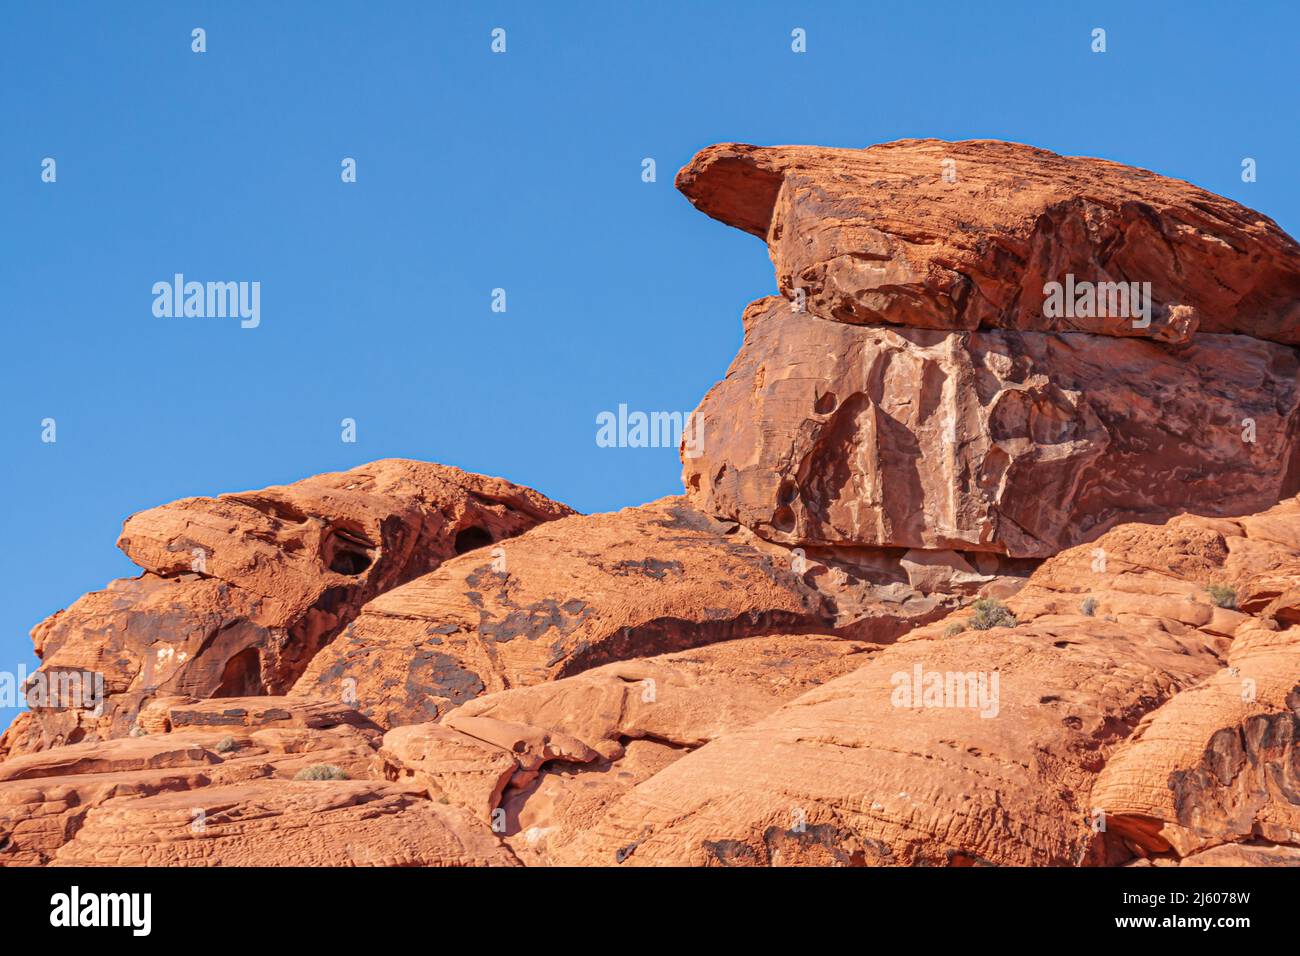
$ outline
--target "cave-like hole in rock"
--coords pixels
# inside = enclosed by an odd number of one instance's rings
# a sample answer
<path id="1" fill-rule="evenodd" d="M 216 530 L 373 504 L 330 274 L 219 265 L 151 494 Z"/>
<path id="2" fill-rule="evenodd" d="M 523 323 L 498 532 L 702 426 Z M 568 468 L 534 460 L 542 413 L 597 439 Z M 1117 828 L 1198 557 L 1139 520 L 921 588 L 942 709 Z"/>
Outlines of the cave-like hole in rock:
<path id="1" fill-rule="evenodd" d="M 228 660 L 222 674 L 221 683 L 211 696 L 216 698 L 229 697 L 258 696 L 262 694 L 260 666 L 260 655 L 257 648 L 251 647 L 237 653 Z"/>
<path id="2" fill-rule="evenodd" d="M 339 527 L 334 527 L 324 543 L 323 556 L 327 565 L 332 572 L 347 576 L 356 576 L 370 568 L 374 560 L 374 546 L 358 533 Z"/>
<path id="3" fill-rule="evenodd" d="M 794 530 L 795 524 L 795 516 L 793 511 L 788 505 L 782 505 L 776 509 L 773 515 L 772 522 L 773 527 L 778 531 L 783 532 L 790 532 Z"/>
<path id="4" fill-rule="evenodd" d="M 456 536 L 454 544 L 455 552 L 461 554 L 492 544 L 494 540 L 493 536 L 483 528 L 475 526 L 469 526 L 459 532 Z"/>
<path id="5" fill-rule="evenodd" d="M 364 572 L 371 564 L 370 556 L 361 552 L 343 549 L 336 549 L 331 558 L 329 566 L 332 571 L 344 575 L 353 576 Z"/>

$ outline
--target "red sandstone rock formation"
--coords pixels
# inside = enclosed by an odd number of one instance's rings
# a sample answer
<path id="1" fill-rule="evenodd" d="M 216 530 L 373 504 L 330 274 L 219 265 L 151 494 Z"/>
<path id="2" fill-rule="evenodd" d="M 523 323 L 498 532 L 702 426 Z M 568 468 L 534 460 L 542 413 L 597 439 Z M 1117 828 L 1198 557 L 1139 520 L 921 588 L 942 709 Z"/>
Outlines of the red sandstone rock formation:
<path id="1" fill-rule="evenodd" d="M 464 556 L 373 601 L 337 641 L 314 659 L 292 693 L 351 701 L 385 728 L 433 720 L 480 694 L 571 676 L 607 662 L 652 655 L 754 634 L 827 628 L 833 617 L 832 604 L 790 568 L 751 547 L 728 539 L 728 526 L 707 517 L 675 497 L 613 514 L 575 517 L 535 529 L 492 552 Z"/>
<path id="2" fill-rule="evenodd" d="M 979 865 L 1300 866 L 1300 506 L 1296 461 L 1300 272 L 1296 244 L 1263 216 L 1154 173 L 1007 144 L 909 141 L 862 151 L 721 146 L 702 151 L 677 179 L 704 212 L 767 239 L 783 294 L 750 305 L 741 355 L 701 405 L 704 455 L 685 459 L 686 494 L 606 515 L 579 516 L 525 488 L 440 466 L 393 460 L 253 493 L 181 501 L 129 518 L 119 544 L 146 572 L 88 595 L 34 629 L 42 675 L 103 673 L 109 698 L 101 714 L 52 705 L 23 714 L 4 736 L 0 778 L 0 865 Z M 1090 282 L 1152 282 L 1152 320 L 1044 314 L 1041 287 L 1067 273 Z"/>
<path id="3" fill-rule="evenodd" d="M 1240 514 L 1260 510 L 1300 488 L 1300 442 L 1296 435 L 1300 368 L 1295 349 L 1241 336 L 1200 335 L 1176 354 L 1155 343 L 1093 335 L 1062 335 L 994 330 L 956 334 L 896 327 L 855 326 L 796 315 L 784 299 L 769 296 L 745 311 L 745 343 L 725 379 L 708 393 L 697 412 L 706 438 L 701 455 L 683 458 L 687 494 L 700 510 L 738 521 L 766 538 L 791 546 L 865 546 L 1000 552 L 1015 557 L 1045 557 L 1127 520 L 1158 521 L 1187 509 L 1206 514 Z"/>
<path id="4" fill-rule="evenodd" d="M 212 787 L 198 793 L 162 793 L 134 800 L 113 801 L 90 810 L 74 838 L 60 848 L 52 863 L 57 866 L 511 866 L 517 862 L 491 831 L 460 808 L 442 805 L 375 781 L 259 782 Z"/>
<path id="5" fill-rule="evenodd" d="M 1018 625 L 972 630 L 967 612 L 919 629 L 871 657 L 864 666 L 798 698 L 761 720 L 699 748 L 627 792 L 555 860 L 564 863 L 646 865 L 948 864 L 1101 865 L 1147 858 L 1170 863 L 1213 846 L 1262 841 L 1295 847 L 1295 730 L 1300 725 L 1299 666 L 1300 629 L 1213 604 L 1207 586 L 1220 583 L 1246 595 L 1260 575 L 1300 574 L 1300 501 L 1291 500 L 1260 516 L 1238 522 L 1185 517 L 1160 528 L 1130 524 L 1048 561 L 1008 603 Z M 950 675 L 999 675 L 995 714 L 976 697 L 954 703 Z M 899 696 L 920 671 L 927 694 L 930 675 L 941 675 L 936 698 Z M 1255 680 L 1255 700 L 1240 701 L 1243 678 Z"/>
<path id="6" fill-rule="evenodd" d="M 43 675 L 103 673 L 107 699 L 100 714 L 65 707 L 30 710 L 6 733 L 0 751 L 20 754 L 56 744 L 126 735 L 142 705 L 158 694 L 218 697 L 281 693 L 290 687 L 317 653 L 375 596 L 435 568 L 443 560 L 515 535 L 541 522 L 572 514 L 570 509 L 522 486 L 444 466 L 394 459 L 253 492 L 182 500 L 129 517 L 118 546 L 146 570 L 139 578 L 118 580 L 40 623 L 32 632 Z"/>
<path id="7" fill-rule="evenodd" d="M 728 373 L 699 406 L 703 453 L 683 458 L 687 493 L 700 510 L 733 519 L 774 541 L 791 546 L 920 548 L 1044 558 L 1126 521 L 1160 522 L 1187 509 L 1202 514 L 1250 514 L 1300 490 L 1299 389 L 1300 247 L 1270 220 L 1227 200 L 1143 170 L 998 142 L 905 141 L 861 150 L 725 145 L 706 148 L 680 172 L 676 184 L 698 209 L 767 240 L 783 298 L 760 299 L 744 311 L 745 343 Z M 1045 293 L 1050 283 L 1150 283 L 1151 314 L 1055 314 Z"/>
<path id="8" fill-rule="evenodd" d="M 704 149 L 678 173 L 677 186 L 702 212 L 767 240 L 782 294 L 790 298 L 802 289 L 810 315 L 859 324 L 887 323 L 942 330 L 1001 328 L 1044 331 L 1084 331 L 1183 342 L 1196 331 L 1245 334 L 1292 345 L 1300 343 L 1300 246 L 1266 216 L 1184 182 L 1104 160 L 1062 156 L 1029 146 L 995 141 L 902 140 L 861 150 L 721 144 Z M 1151 282 L 1153 306 L 1149 327 L 1136 327 L 1129 316 L 1051 317 L 1043 314 L 1045 283 L 1064 281 L 1070 273 L 1083 282 Z"/>

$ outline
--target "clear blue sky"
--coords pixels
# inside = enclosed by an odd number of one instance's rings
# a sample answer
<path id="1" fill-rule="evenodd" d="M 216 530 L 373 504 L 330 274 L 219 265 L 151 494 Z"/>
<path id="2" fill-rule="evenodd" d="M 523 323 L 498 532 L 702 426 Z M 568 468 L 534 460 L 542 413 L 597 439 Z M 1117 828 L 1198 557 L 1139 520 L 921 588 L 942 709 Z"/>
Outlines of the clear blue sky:
<path id="1" fill-rule="evenodd" d="M 776 289 L 763 244 L 700 215 L 671 187 L 674 173 L 697 149 L 720 140 L 857 147 L 904 137 L 1002 138 L 1144 166 L 1243 201 L 1299 233 L 1296 3 L 1195 3 L 535 3 L 168 3 L 7 3 L 0 24 L 0 281 L 5 337 L 0 415 L 5 544 L 0 550 L 0 671 L 35 665 L 27 632 L 38 620 L 134 568 L 113 546 L 125 515 L 179 497 L 249 489 L 393 455 L 432 460 L 521 481 L 587 512 L 618 508 L 680 490 L 674 449 L 598 449 L 594 416 L 604 409 L 689 410 L 724 372 L 740 343 L 743 305 Z M 243 331 L 234 320 L 154 318 L 150 286 L 178 271 L 196 279 L 261 281 L 261 327 Z M 489 52 L 491 28 L 507 29 L 507 54 Z M 341 418 L 357 419 L 358 442 L 340 442 Z M 340 182 L 340 161 L 357 159 L 358 183 Z M 1258 182 L 1240 181 L 1242 157 L 1258 160 Z M 507 314 L 489 310 L 492 288 L 507 289 Z M 808 53 L 790 52 L 792 28 L 807 30 Z M 1090 52 L 1092 28 L 1107 29 L 1107 53 Z M 40 442 L 43 418 L 57 419 L 57 444 Z M 192 28 L 206 28 L 208 52 L 191 53 Z M 57 183 L 41 183 L 40 162 L 57 159 Z M 658 182 L 641 182 L 642 158 L 657 160 Z"/>

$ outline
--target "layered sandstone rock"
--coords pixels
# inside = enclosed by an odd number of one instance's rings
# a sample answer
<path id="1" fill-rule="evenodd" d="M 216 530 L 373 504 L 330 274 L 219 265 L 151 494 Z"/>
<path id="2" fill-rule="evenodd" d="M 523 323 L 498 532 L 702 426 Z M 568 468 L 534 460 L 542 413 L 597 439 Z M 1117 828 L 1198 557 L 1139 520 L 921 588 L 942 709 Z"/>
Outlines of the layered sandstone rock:
<path id="1" fill-rule="evenodd" d="M 1016 143 L 909 140 L 858 150 L 723 144 L 703 150 L 678 174 L 677 186 L 701 211 L 767 240 L 782 295 L 756 301 L 744 312 L 745 342 L 726 379 L 708 394 L 697 412 L 704 443 L 683 459 L 687 494 L 701 510 L 738 521 L 766 538 L 792 547 L 891 548 L 958 552 L 948 563 L 959 573 L 982 551 L 1022 558 L 1044 558 L 1126 521 L 1160 522 L 1187 509 L 1201 514 L 1248 515 L 1300 490 L 1296 421 L 1300 332 L 1300 246 L 1264 216 L 1186 183 L 1106 161 L 1064 157 Z"/>
<path id="2" fill-rule="evenodd" d="M 1274 620 L 1215 603 L 1213 585 L 1268 607 L 1261 583 L 1300 578 L 1300 501 L 1292 499 L 1258 515 L 1236 520 L 1184 516 L 1159 527 L 1129 524 L 1047 561 L 1007 604 L 1017 626 L 975 630 L 969 611 L 915 630 L 855 671 L 813 690 L 746 728 L 721 736 L 633 787 L 554 858 L 559 863 L 647 865 L 900 865 L 923 864 L 1100 865 L 1140 859 L 1190 863 L 1210 846 L 1242 847 L 1213 859 L 1249 865 L 1258 843 L 1296 847 L 1295 737 L 1296 635 Z"/>
<path id="3" fill-rule="evenodd" d="M 1107 825 L 1152 855 L 1173 852 L 1181 858 L 1221 844 L 1260 840 L 1279 845 L 1300 845 L 1300 629 L 1274 630 L 1258 627 L 1237 635 L 1228 654 L 1228 666 L 1151 714 L 1110 760 L 1093 790 L 1092 801 L 1106 812 Z"/>
<path id="4" fill-rule="evenodd" d="M 146 570 L 139 578 L 120 580 L 89 594 L 35 627 L 32 638 L 43 661 L 39 681 L 69 674 L 101 674 L 107 698 L 99 713 L 59 701 L 32 711 L 5 735 L 3 751 L 19 754 L 77 740 L 121 736 L 129 731 L 141 706 L 156 695 L 220 697 L 283 693 L 301 674 L 312 657 L 375 596 L 435 568 L 445 559 L 490 545 L 546 521 L 572 514 L 571 510 L 519 485 L 438 465 L 394 459 L 254 492 L 181 500 L 128 518 L 118 546 Z"/>
<path id="5" fill-rule="evenodd" d="M 370 779 L 381 732 L 356 712 L 341 710 L 329 702 L 267 697 L 255 703 L 229 699 L 198 702 L 178 697 L 150 705 L 155 732 L 142 736 L 66 745 L 11 758 L 0 766 L 0 865 L 37 865 L 50 862 L 61 847 L 78 835 L 92 809 L 172 792 L 195 809 L 204 807 L 206 789 L 249 784 L 270 785 L 287 784 L 309 767 L 330 766 L 352 779 Z M 124 865 L 149 861 L 123 858 Z"/>
<path id="6" fill-rule="evenodd" d="M 1077 609 L 1082 600 L 1092 598 L 1097 617 L 1115 617 L 1123 623 L 1127 615 L 1152 615 L 1229 637 L 1253 616 L 1285 627 L 1287 608 L 1278 609 L 1275 595 L 1279 580 L 1300 578 L 1300 498 L 1290 498 L 1258 514 L 1231 519 L 1182 515 L 1160 526 L 1126 525 L 1111 530 L 1089 546 L 1072 548 L 1042 563 L 1017 598 L 1019 605 L 1032 608 L 1034 613 L 1067 613 Z M 1235 595 L 1235 607 L 1215 605 L 1208 589 L 1213 586 L 1229 587 Z"/>
<path id="7" fill-rule="evenodd" d="M 1201 635 L 1178 638 L 1153 625 L 1124 627 L 1061 618 L 946 639 L 906 641 L 885 649 L 861 668 L 802 696 L 763 720 L 704 746 L 632 789 L 558 860 L 591 865 L 1073 865 L 1112 862 L 1125 856 L 1092 831 L 1087 793 L 1092 777 L 1143 714 L 1212 671 L 1217 663 L 1213 649 Z"/>
<path id="8" fill-rule="evenodd" d="M 835 612 L 827 597 L 807 584 L 793 570 L 752 547 L 728 538 L 729 527 L 694 510 L 677 497 L 611 514 L 575 517 L 533 529 L 492 553 L 463 556 L 369 603 L 359 618 L 311 663 L 292 693 L 352 702 L 384 728 L 429 721 L 486 692 L 535 684 L 578 673 L 607 662 L 653 655 L 738 637 L 789 630 L 824 630 Z"/>
<path id="9" fill-rule="evenodd" d="M 1183 516 L 1162 526 L 1126 525 L 1046 561 L 1007 605 L 1016 625 L 978 629 L 967 609 L 881 645 L 821 633 L 752 635 L 663 654 L 608 663 L 479 696 L 445 712 L 441 720 L 387 731 L 333 698 L 157 698 L 139 716 L 148 736 L 61 747 L 0 763 L 0 862 L 149 865 L 510 865 L 904 865 L 1118 865 L 1286 865 L 1295 861 L 1297 631 L 1272 615 L 1281 581 L 1300 579 L 1300 501 L 1292 500 L 1241 520 Z M 668 502 L 623 516 L 623 547 L 638 537 L 627 532 L 681 504 Z M 339 767 L 350 780 L 295 781 L 301 772 L 324 764 Z M 743 590 L 750 554 L 730 577 Z M 647 587 L 636 578 L 622 587 L 626 599 Z M 561 532 L 567 520 L 530 533 Z"/>
<path id="10" fill-rule="evenodd" d="M 164 793 L 133 800 L 115 801 L 90 810 L 76 836 L 57 851 L 53 865 L 80 866 L 514 866 L 517 862 L 488 828 L 458 807 L 442 805 L 374 781 L 263 782 L 213 787 L 194 793 Z"/>
<path id="11" fill-rule="evenodd" d="M 1300 485 L 1296 427 L 1300 366 L 1294 349 L 1242 336 L 1202 335 L 1176 353 L 1153 343 L 1095 335 L 994 331 L 952 333 L 894 327 L 848 325 L 794 314 L 788 301 L 770 296 L 745 310 L 745 343 L 723 382 L 709 391 L 698 411 L 706 438 L 701 455 L 683 458 L 687 494 L 702 511 L 734 519 L 766 538 L 792 546 L 864 546 L 999 552 L 1015 557 L 1045 557 L 1127 520 L 1158 521 L 1187 508 L 1203 514 L 1239 514 L 1264 509 Z"/>
<path id="12" fill-rule="evenodd" d="M 1091 332 L 1183 342 L 1196 331 L 1245 334 L 1288 344 L 1300 344 L 1300 246 L 1267 217 L 1195 186 L 1115 162 L 1059 155 L 1029 146 L 993 141 L 904 140 L 860 150 L 800 146 L 764 147 L 725 143 L 702 150 L 677 176 L 677 186 L 702 212 L 767 241 L 783 296 L 800 298 L 809 314 L 839 321 L 946 330 L 989 328 Z M 1151 283 L 1149 325 L 1128 315 L 1045 316 L 1044 285 L 1070 276 L 1091 283 Z"/>
<path id="13" fill-rule="evenodd" d="M 0 865 L 1300 865 L 1300 514 L 1297 430 L 1300 267 L 1296 244 L 1264 217 L 1188 185 L 1139 170 L 1007 144 L 907 141 L 860 151 L 722 146 L 703 151 L 677 183 L 704 212 L 767 239 L 782 293 L 747 308 L 742 352 L 700 407 L 702 440 L 685 459 L 686 496 L 584 518 L 525 488 L 439 466 L 391 460 L 260 492 L 181 501 L 131 517 L 119 544 L 146 572 L 87 596 L 34 630 L 46 684 L 101 674 L 108 700 L 101 713 L 49 705 L 24 714 L 4 736 L 0 766 Z M 1044 309 L 1044 285 L 1069 281 L 1151 284 L 1150 318 Z"/>
<path id="14" fill-rule="evenodd" d="M 850 639 L 811 634 L 749 637 L 641 660 L 612 663 L 557 681 L 484 695 L 450 712 L 441 722 L 403 726 L 387 732 L 380 752 L 388 778 L 425 787 L 432 798 L 460 804 L 494 826 L 521 859 L 532 865 L 543 864 L 574 839 L 615 799 L 679 758 L 712 740 L 751 724 L 804 691 L 854 669 L 880 646 Z"/>

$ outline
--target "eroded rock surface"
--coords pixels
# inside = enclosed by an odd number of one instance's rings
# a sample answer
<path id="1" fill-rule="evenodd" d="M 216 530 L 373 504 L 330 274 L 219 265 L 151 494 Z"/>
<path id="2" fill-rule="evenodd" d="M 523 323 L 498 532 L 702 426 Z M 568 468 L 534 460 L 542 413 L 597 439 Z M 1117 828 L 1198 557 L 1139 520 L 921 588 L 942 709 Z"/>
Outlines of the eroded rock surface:
<path id="1" fill-rule="evenodd" d="M 442 805 L 374 781 L 278 781 L 219 786 L 192 793 L 163 793 L 134 800 L 115 801 L 90 810 L 76 836 L 57 851 L 53 865 L 82 866 L 453 866 L 516 865 L 513 857 L 486 826 L 458 807 Z"/>
<path id="2" fill-rule="evenodd" d="M 855 326 L 796 315 L 785 300 L 769 296 L 746 309 L 744 346 L 725 378 L 708 393 L 698 411 L 706 438 L 701 455 L 683 458 L 686 493 L 700 510 L 736 520 L 764 537 L 790 546 L 881 547 L 1002 553 L 1016 558 L 1044 558 L 1124 521 L 1158 522 L 1189 508 L 1203 514 L 1248 514 L 1296 492 L 1300 477 L 1296 429 L 1300 366 L 1291 348 L 1241 336 L 1200 336 L 1177 354 L 1153 343 L 1094 335 L 1001 331 L 950 333 L 919 329 Z"/>
<path id="3" fill-rule="evenodd" d="M 611 514 L 576 517 L 542 526 L 505 544 L 498 554 L 466 555 L 371 602 L 341 637 L 316 657 L 292 692 L 356 703 L 360 710 L 386 728 L 433 720 L 483 693 L 540 683 L 575 674 L 608 662 L 649 656 L 747 635 L 826 628 L 835 614 L 829 600 L 790 569 L 748 545 L 730 541 L 726 524 L 710 519 L 676 497 Z"/>
<path id="4" fill-rule="evenodd" d="M 485 695 L 450 712 L 441 722 L 400 727 L 386 733 L 381 753 L 388 778 L 427 788 L 431 797 L 463 805 L 482 819 L 492 821 L 520 859 L 533 865 L 545 863 L 589 826 L 616 798 L 678 759 L 710 741 L 751 724 L 801 692 L 852 670 L 880 646 L 824 634 L 752 636 L 642 660 L 612 663 L 557 681 Z"/>
<path id="5" fill-rule="evenodd" d="M 1300 246 L 1266 216 L 1182 181 L 1109 161 L 1063 156 L 1030 146 L 996 141 L 903 140 L 859 150 L 798 146 L 715 145 L 700 152 L 677 176 L 677 187 L 706 214 L 766 240 L 783 296 L 803 295 L 809 314 L 856 324 L 892 324 L 943 330 L 1002 328 L 1058 332 L 1081 331 L 1182 342 L 1195 332 L 1239 333 L 1293 345 L 1300 342 Z M 1152 307 L 1149 324 L 1139 326 L 1130 315 L 1045 316 L 1044 284 L 1065 281 L 1067 274 L 1088 282 L 1150 282 Z"/>
<path id="6" fill-rule="evenodd" d="M 38 865 L 50 862 L 57 851 L 80 831 L 90 810 L 113 803 L 175 792 L 196 808 L 204 805 L 197 793 L 211 787 L 287 782 L 309 767 L 329 766 L 354 779 L 370 779 L 381 731 L 354 711 L 344 711 L 325 701 L 265 697 L 252 704 L 233 699 L 198 702 L 183 697 L 153 702 L 148 710 L 153 734 L 66 745 L 8 759 L 0 764 L 0 865 Z M 190 719 L 205 711 L 219 720 Z M 142 858 L 122 859 L 123 863 L 149 862 Z"/>
<path id="7" fill-rule="evenodd" d="M 37 706 L 5 735 L 2 751 L 16 754 L 59 744 L 127 734 L 141 706 L 158 694 L 221 697 L 283 693 L 301 674 L 312 657 L 376 595 L 430 570 L 456 554 L 479 549 L 572 511 L 534 491 L 508 482 L 429 463 L 391 459 L 286 485 L 212 498 L 187 498 L 128 518 L 118 546 L 146 570 L 139 578 L 120 580 L 86 596 L 35 627 L 33 634 L 44 680 L 58 681 L 60 675 L 102 674 L 106 699 L 100 714 L 81 707 Z"/>
<path id="8" fill-rule="evenodd" d="M 860 669 L 811 691 L 759 722 L 707 744 L 634 788 L 560 858 L 560 863 L 648 865 L 1072 865 L 1107 862 L 1113 854 L 1089 827 L 1088 788 L 1093 775 L 1143 714 L 1212 671 L 1218 661 L 1201 635 L 1178 638 L 1161 630 L 1046 619 L 1012 629 L 972 632 L 952 639 L 906 641 L 885 649 Z M 916 683 L 916 699 L 900 700 L 903 682 Z M 937 673 L 938 696 L 924 702 Z M 955 705 L 957 686 L 968 696 Z"/>
<path id="9" fill-rule="evenodd" d="M 1287 697 L 1300 674 L 1293 656 L 1295 637 L 1275 620 L 1216 603 L 1209 586 L 1225 587 L 1265 608 L 1271 593 L 1258 584 L 1300 572 L 1300 503 L 1292 499 L 1259 515 L 1236 520 L 1184 516 L 1160 527 L 1129 524 L 1047 561 L 1005 605 L 1016 624 L 976 630 L 969 609 L 915 630 L 873 656 L 864 666 L 799 697 L 746 728 L 717 738 L 637 784 L 557 855 L 556 862 L 590 865 L 807 865 L 1105 865 L 1152 857 L 1187 858 L 1213 844 L 1300 843 L 1287 835 L 1295 815 L 1293 703 Z M 1257 698 L 1241 702 L 1241 680 L 1253 673 Z"/>
<path id="10" fill-rule="evenodd" d="M 1151 855 L 1173 852 L 1182 858 L 1217 845 L 1257 840 L 1300 848 L 1300 628 L 1275 631 L 1259 627 L 1237 635 L 1228 655 L 1228 666 L 1159 709 L 1138 728 L 1107 765 L 1093 790 L 1093 802 L 1105 811 L 1108 825 Z"/>

